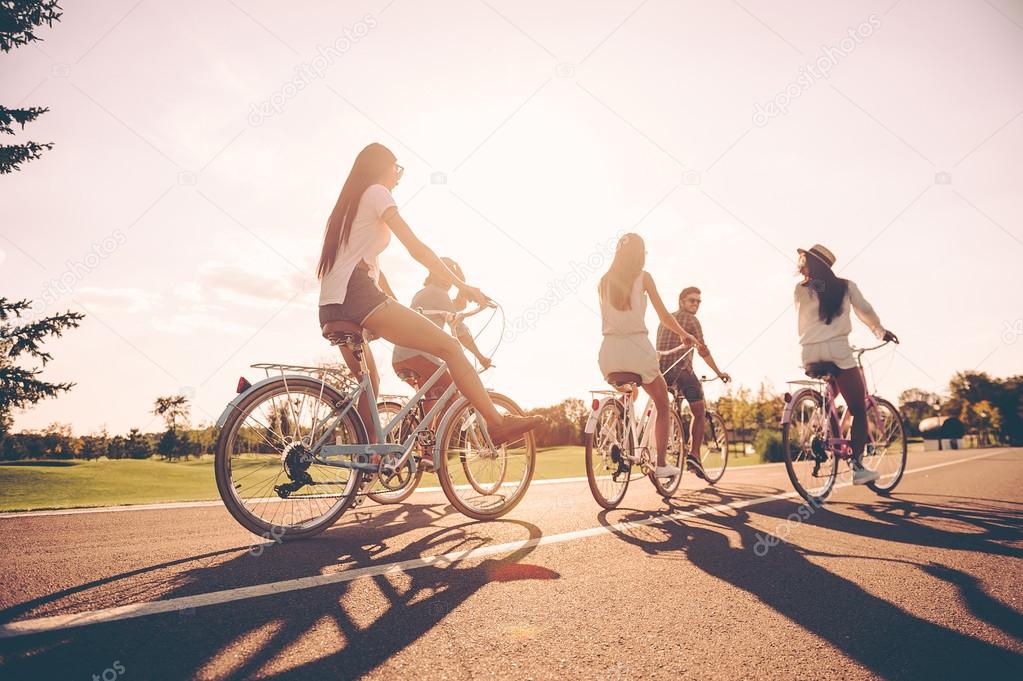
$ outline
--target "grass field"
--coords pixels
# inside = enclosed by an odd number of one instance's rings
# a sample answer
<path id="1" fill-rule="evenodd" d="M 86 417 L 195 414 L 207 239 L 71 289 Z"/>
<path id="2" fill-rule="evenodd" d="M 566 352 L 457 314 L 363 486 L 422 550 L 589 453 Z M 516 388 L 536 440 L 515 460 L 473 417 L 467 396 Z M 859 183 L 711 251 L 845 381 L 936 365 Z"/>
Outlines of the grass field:
<path id="1" fill-rule="evenodd" d="M 51 509 L 218 499 L 211 456 L 171 463 L 156 459 L 136 460 L 50 460 L 0 463 L 0 511 Z M 584 448 L 580 446 L 544 448 L 538 451 L 535 480 L 585 476 Z M 737 457 L 733 456 L 730 466 L 760 463 L 759 458 L 754 456 Z M 427 473 L 423 479 L 422 486 L 434 487 L 439 484 L 435 475 Z"/>

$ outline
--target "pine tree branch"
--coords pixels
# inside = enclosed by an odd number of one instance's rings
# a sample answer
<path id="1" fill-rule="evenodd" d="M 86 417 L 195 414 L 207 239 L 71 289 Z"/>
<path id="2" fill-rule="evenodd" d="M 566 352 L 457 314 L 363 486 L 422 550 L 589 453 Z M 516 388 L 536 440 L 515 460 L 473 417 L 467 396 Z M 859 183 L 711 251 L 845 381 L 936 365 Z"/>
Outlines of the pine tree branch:
<path id="1" fill-rule="evenodd" d="M 12 49 L 41 39 L 34 33 L 34 29 L 42 25 L 52 26 L 54 21 L 59 21 L 62 14 L 57 0 L 1 0 L 0 5 L 0 51 L 8 52 Z"/>
<path id="2" fill-rule="evenodd" d="M 0 133 L 14 135 L 15 131 L 12 124 L 18 124 L 22 130 L 27 123 L 32 122 L 42 114 L 50 110 L 46 107 L 32 107 L 21 109 L 9 109 L 0 105 Z"/>
<path id="3" fill-rule="evenodd" d="M 8 174 L 16 170 L 20 170 L 19 165 L 27 161 L 40 159 L 43 151 L 52 149 L 54 143 L 38 143 L 30 141 L 21 145 L 6 145 L 0 146 L 0 174 Z"/>

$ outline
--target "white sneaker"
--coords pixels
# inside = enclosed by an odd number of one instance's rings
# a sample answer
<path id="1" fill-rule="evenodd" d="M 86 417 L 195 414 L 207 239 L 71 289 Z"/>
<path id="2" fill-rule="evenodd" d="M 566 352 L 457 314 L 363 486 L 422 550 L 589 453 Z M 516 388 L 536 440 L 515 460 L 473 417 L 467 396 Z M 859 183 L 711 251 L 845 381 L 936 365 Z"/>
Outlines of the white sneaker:
<path id="1" fill-rule="evenodd" d="M 656 478 L 671 478 L 680 474 L 680 469 L 676 467 L 668 465 L 663 466 L 657 466 L 654 472 Z"/>
<path id="2" fill-rule="evenodd" d="M 862 464 L 855 464 L 854 466 L 853 485 L 863 485 L 878 479 L 879 475 L 874 471 L 872 471 L 862 466 Z"/>

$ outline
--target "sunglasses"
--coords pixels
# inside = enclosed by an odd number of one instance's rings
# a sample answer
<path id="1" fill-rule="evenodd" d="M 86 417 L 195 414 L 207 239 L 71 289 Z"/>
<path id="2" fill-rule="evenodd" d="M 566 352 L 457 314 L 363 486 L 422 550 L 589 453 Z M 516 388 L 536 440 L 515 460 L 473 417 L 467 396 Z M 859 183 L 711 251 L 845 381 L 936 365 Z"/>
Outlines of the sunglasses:
<path id="1" fill-rule="evenodd" d="M 403 175 L 405 169 L 402 165 L 395 163 L 395 168 L 397 173 L 399 177 Z"/>

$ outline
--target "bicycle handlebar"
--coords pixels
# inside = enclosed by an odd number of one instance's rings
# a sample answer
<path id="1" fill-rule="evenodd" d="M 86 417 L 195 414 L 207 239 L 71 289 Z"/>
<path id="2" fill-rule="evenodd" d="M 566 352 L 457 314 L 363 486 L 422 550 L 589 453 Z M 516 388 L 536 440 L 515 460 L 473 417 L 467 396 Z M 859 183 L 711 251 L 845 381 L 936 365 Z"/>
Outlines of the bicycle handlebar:
<path id="1" fill-rule="evenodd" d="M 853 347 L 851 348 L 852 352 L 858 356 L 860 356 L 865 353 L 882 348 L 889 344 L 891 341 L 886 340 L 878 345 L 872 347 L 866 348 L 859 348 Z"/>
<path id="2" fill-rule="evenodd" d="M 485 310 L 495 308 L 497 305 L 482 305 L 477 303 L 476 308 L 467 312 L 452 312 L 444 310 L 425 309 L 420 307 L 414 309 L 425 316 L 442 316 L 448 323 L 456 324 Z"/>
<path id="3" fill-rule="evenodd" d="M 683 349 L 687 347 L 687 346 L 683 344 L 667 350 L 662 351 L 658 350 L 656 354 L 663 356 L 669 355 L 673 353 Z M 695 350 L 695 346 L 689 346 L 689 350 L 680 357 L 680 359 L 684 358 L 688 354 L 694 350 Z"/>

